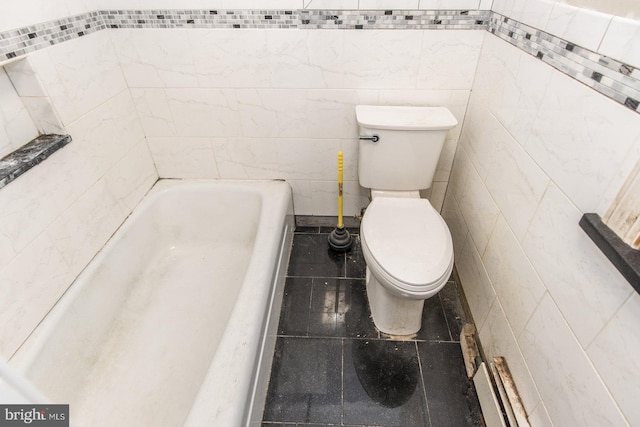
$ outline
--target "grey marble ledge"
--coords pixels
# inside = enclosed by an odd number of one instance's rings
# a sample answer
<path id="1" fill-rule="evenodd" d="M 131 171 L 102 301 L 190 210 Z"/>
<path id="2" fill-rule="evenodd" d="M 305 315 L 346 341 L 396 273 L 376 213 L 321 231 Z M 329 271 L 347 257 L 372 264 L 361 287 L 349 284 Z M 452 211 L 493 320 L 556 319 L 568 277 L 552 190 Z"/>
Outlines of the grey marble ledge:
<path id="1" fill-rule="evenodd" d="M 37 137 L 17 150 L 0 159 L 0 188 L 5 186 L 27 171 L 43 161 L 56 151 L 71 142 L 72 138 L 68 135 L 62 135 L 51 134 L 47 135 L 41 135 Z"/>
<path id="2" fill-rule="evenodd" d="M 596 245 L 616 268 L 638 293 L 640 293 L 640 250 L 634 249 L 628 245 L 611 230 L 607 225 L 603 223 L 599 215 L 594 213 L 585 213 L 579 222 L 580 226 Z"/>

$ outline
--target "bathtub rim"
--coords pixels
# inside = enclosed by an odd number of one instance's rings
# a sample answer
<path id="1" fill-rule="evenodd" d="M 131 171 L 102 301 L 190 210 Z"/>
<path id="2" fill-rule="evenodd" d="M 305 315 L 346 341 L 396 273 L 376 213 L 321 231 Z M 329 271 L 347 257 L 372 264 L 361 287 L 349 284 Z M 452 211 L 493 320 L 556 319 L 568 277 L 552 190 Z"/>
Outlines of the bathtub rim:
<path id="1" fill-rule="evenodd" d="M 48 337 L 83 289 L 81 285 L 85 276 L 90 276 L 107 254 L 108 250 L 116 244 L 117 237 L 125 228 L 127 223 L 135 221 L 148 207 L 154 199 L 176 187 L 193 186 L 222 186 L 249 192 L 248 188 L 255 187 L 263 190 L 280 188 L 277 197 L 268 197 L 273 195 L 262 191 L 263 205 L 269 207 L 261 210 L 258 228 L 249 264 L 238 297 L 238 301 L 249 292 L 248 278 L 253 279 L 255 274 L 269 278 L 261 309 L 248 311 L 262 322 L 269 316 L 269 310 L 273 299 L 271 291 L 278 279 L 277 274 L 280 269 L 286 276 L 287 251 L 284 268 L 274 261 L 267 271 L 262 271 L 256 265 L 257 255 L 270 255 L 280 261 L 283 247 L 290 249 L 293 230 L 293 211 L 292 190 L 288 183 L 282 180 L 171 179 L 159 179 L 116 229 L 102 247 L 74 279 L 52 308 L 9 360 L 9 365 L 28 382 L 27 374 L 48 341 Z M 268 363 L 262 363 L 270 369 L 273 350 L 264 354 L 259 351 L 263 341 L 261 337 L 267 332 L 261 322 L 250 337 L 254 340 L 245 347 L 243 373 L 250 372 L 242 381 L 242 387 L 231 393 L 227 389 L 226 396 L 235 396 L 235 404 L 233 410 L 227 410 L 225 416 L 229 420 L 233 419 L 233 425 L 249 422 L 251 409 L 261 412 L 265 402 L 255 401 L 253 405 L 247 405 L 253 398 L 256 391 L 254 385 L 257 374 L 257 363 L 265 356 L 269 358 Z M 198 411 L 198 402 L 219 352 L 215 353 L 186 418 L 185 426 L 195 408 Z M 240 309 L 237 303 L 229 317 L 228 324 L 232 324 L 234 319 L 245 316 L 247 308 Z M 233 340 L 234 336 L 227 327 L 218 346 L 223 347 L 223 341 Z M 273 215 L 278 221 L 269 225 L 264 225 L 267 214 Z M 291 235 L 288 245 L 282 242 L 287 239 L 287 226 Z M 241 397 L 244 403 L 239 409 L 238 404 Z M 266 254 L 256 254 L 264 250 Z M 277 245 L 270 244 L 277 240 Z M 211 416 L 211 411 L 205 411 Z M 272 234 L 275 229 L 278 233 Z"/>

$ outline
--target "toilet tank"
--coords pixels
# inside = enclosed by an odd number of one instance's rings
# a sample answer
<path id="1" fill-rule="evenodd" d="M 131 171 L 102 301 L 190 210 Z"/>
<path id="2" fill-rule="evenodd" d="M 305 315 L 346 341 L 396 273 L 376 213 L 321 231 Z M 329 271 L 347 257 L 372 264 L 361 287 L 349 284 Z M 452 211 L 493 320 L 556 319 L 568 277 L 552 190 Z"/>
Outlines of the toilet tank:
<path id="1" fill-rule="evenodd" d="M 360 185 L 367 188 L 379 190 L 406 191 L 425 189 L 430 188 L 448 130 L 456 126 L 458 121 L 446 107 L 382 106 L 359 105 L 355 109 L 361 137 L 379 137 L 376 142 L 361 139 L 359 145 L 359 153 L 358 172 Z"/>

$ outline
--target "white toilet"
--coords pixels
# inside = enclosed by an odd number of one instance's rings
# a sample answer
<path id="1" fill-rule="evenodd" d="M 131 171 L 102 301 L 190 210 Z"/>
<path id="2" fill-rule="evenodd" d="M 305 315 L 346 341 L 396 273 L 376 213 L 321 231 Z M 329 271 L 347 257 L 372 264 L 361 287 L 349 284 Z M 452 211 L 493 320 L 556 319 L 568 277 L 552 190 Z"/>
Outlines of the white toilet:
<path id="1" fill-rule="evenodd" d="M 424 300 L 437 294 L 447 282 L 453 269 L 453 247 L 450 232 L 445 222 L 428 200 L 420 198 L 419 190 L 430 188 L 447 132 L 457 125 L 457 121 L 448 109 L 439 107 L 411 107 L 358 105 L 355 110 L 360 129 L 359 160 L 358 167 L 359 181 L 362 186 L 371 189 L 372 202 L 368 205 L 362 220 L 360 235 L 363 254 L 367 265 L 367 295 L 375 325 L 382 332 L 394 335 L 412 335 L 420 330 Z"/>

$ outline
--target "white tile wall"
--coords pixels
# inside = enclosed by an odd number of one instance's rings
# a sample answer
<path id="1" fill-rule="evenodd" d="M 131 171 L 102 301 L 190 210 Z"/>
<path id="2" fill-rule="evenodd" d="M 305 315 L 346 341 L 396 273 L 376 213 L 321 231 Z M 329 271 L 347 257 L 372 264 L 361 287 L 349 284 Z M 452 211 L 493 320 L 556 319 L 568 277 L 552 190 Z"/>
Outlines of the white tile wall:
<path id="1" fill-rule="evenodd" d="M 524 249 L 580 342 L 585 347 L 590 343 L 598 332 L 629 296 L 633 290 L 606 258 L 595 246 L 578 225 L 581 214 L 554 185 L 550 185 L 536 212 L 529 230 L 523 242 Z M 565 268 L 569 265 L 575 268 Z"/>
<path id="2" fill-rule="evenodd" d="M 614 17 L 612 20 L 599 48 L 599 52 L 608 56 L 621 60 L 626 63 L 635 67 L 640 67 L 640 20 L 636 19 L 627 19 L 618 17 Z"/>
<path id="3" fill-rule="evenodd" d="M 109 34 L 105 31 L 95 33 L 57 45 L 52 49 L 46 49 L 34 52 L 30 57 L 33 69 L 37 71 L 39 79 L 45 87 L 49 96 L 65 126 L 70 124 L 89 111 L 97 107 L 116 94 L 126 89 L 127 85 L 118 62 L 113 46 L 109 41 Z"/>
<path id="4" fill-rule="evenodd" d="M 382 9 L 395 10 L 417 10 L 420 0 L 359 0 L 359 9 L 368 10 Z"/>
<path id="5" fill-rule="evenodd" d="M 445 220 L 451 233 L 454 247 L 454 260 L 461 259 L 461 253 L 468 237 L 468 228 L 463 218 L 455 197 L 445 197 L 441 214 Z"/>
<path id="6" fill-rule="evenodd" d="M 499 209 L 490 193 L 475 169 L 470 169 L 459 203 L 460 208 L 465 221 L 469 228 L 470 234 L 481 257 L 484 252 L 497 220 L 499 213 Z"/>
<path id="7" fill-rule="evenodd" d="M 33 122 L 27 109 L 12 84 L 12 83 L 4 69 L 0 67 L 0 158 L 1 158 L 25 144 L 38 135 L 38 131 Z"/>
<path id="8" fill-rule="evenodd" d="M 513 137 L 500 126 L 496 125 L 495 139 L 496 147 L 492 154 L 492 161 L 486 179 L 485 184 L 508 223 L 519 240 L 521 240 L 529 226 L 532 216 L 546 189 L 549 179 Z"/>
<path id="9" fill-rule="evenodd" d="M 545 29 L 544 30 L 593 51 L 597 51 L 604 36 L 612 17 L 606 14 L 561 3 L 556 3 L 551 12 Z"/>
<path id="10" fill-rule="evenodd" d="M 443 216 L 452 230 L 458 272 L 484 347 L 492 355 L 506 355 L 508 361 L 513 360 L 532 425 L 635 425 L 639 415 L 629 396 L 637 394 L 640 370 L 631 355 L 640 351 L 640 344 L 626 336 L 631 333 L 631 325 L 640 322 L 637 294 L 577 225 L 582 213 L 591 210 L 603 213 L 640 155 L 640 117 L 627 108 L 608 99 L 494 36 L 486 35 L 444 204 Z M 494 3 L 511 14 L 519 5 L 503 0 Z"/>
<path id="11" fill-rule="evenodd" d="M 546 291 L 543 283 L 504 218 L 500 216 L 483 257 L 483 262 L 509 321 L 513 334 L 519 336 Z M 509 254 L 508 258 L 504 254 Z"/>
<path id="12" fill-rule="evenodd" d="M 41 83 L 41 90 L 51 98 L 53 113 L 64 116 L 66 128 L 74 140 L 42 163 L 2 189 L 0 193 L 0 294 L 0 312 L 7 331 L 0 339 L 0 355 L 9 358 L 71 283 L 74 278 L 105 242 L 155 181 L 157 177 L 134 106 L 108 35 L 105 31 L 34 53 L 30 59 L 32 67 Z"/>
<path id="13" fill-rule="evenodd" d="M 420 0 L 419 9 L 447 9 L 452 10 L 477 9 L 481 9 L 480 4 L 480 0 Z"/>
<path id="14" fill-rule="evenodd" d="M 238 30 L 173 30 L 117 30 L 110 34 L 161 176 L 201 176 L 228 178 L 277 178 L 295 181 L 296 213 L 323 215 L 335 214 L 335 155 L 340 146 L 348 146 L 345 180 L 352 181 L 345 199 L 345 214 L 358 215 L 367 201 L 357 183 L 357 124 L 355 118 L 355 104 L 374 104 L 447 105 L 462 124 L 481 44 L 485 36 L 485 31 L 288 30 L 242 30 L 243 37 L 238 37 Z M 450 131 L 435 177 L 434 201 L 441 206 L 462 125 Z M 326 197 L 305 197 L 303 191 L 328 192 Z"/>
<path id="15" fill-rule="evenodd" d="M 541 402 L 540 397 L 535 384 L 526 364 L 520 348 L 506 315 L 500 304 L 500 300 L 495 299 L 492 305 L 487 318 L 482 327 L 478 332 L 481 341 L 483 345 L 483 350 L 488 361 L 492 361 L 493 357 L 504 357 L 517 387 L 518 393 L 527 412 L 529 413 Z"/>
<path id="16" fill-rule="evenodd" d="M 5 360 L 9 359 L 24 340 L 28 336 L 47 313 L 69 285 L 74 277 L 62 255 L 50 238 L 46 234 L 42 234 L 25 248 L 7 265 L 0 269 L 0 301 L 2 301 L 2 310 L 0 310 L 0 320 L 4 326 L 3 332 L 0 336 L 0 356 Z M 17 179 L 12 185 L 18 184 Z"/>
<path id="17" fill-rule="evenodd" d="M 108 188 L 120 205 L 122 210 L 126 212 L 130 212 L 134 209 L 156 181 L 158 177 L 155 165 L 151 156 L 148 145 L 145 139 L 142 139 L 127 153 L 106 173 L 105 177 Z"/>
<path id="18" fill-rule="evenodd" d="M 2 14 L 0 14 L 0 31 L 5 31 L 20 28 L 29 25 L 62 18 L 95 10 L 96 4 L 90 4 L 93 0 L 65 0 L 53 2 L 44 2 L 37 0 L 26 0 L 18 2 L 6 2 L 3 6 Z"/>
<path id="19" fill-rule="evenodd" d="M 148 137 L 147 139 L 159 176 L 163 178 L 173 178 L 177 177 L 188 178 L 218 178 L 219 175 L 214 152 L 214 147 L 212 138 L 204 137 Z"/>
<path id="20" fill-rule="evenodd" d="M 529 322 L 519 341 L 536 384 L 554 425 L 609 426 L 627 425 L 625 419 L 614 402 L 583 350 L 566 324 L 560 311 L 550 296 L 546 294 Z"/>
<path id="21" fill-rule="evenodd" d="M 340 10 L 344 9 L 349 10 L 358 9 L 358 0 L 303 0 L 304 8 L 307 9 L 319 9 Z"/>
<path id="22" fill-rule="evenodd" d="M 587 352 L 603 380 L 615 398 L 618 404 L 624 412 L 631 425 L 637 425 L 640 421 L 640 410 L 634 397 L 640 394 L 640 383 L 637 379 L 640 371 L 640 363 L 635 355 L 640 345 L 640 339 L 636 333 L 638 316 L 640 309 L 640 295 L 634 293 L 622 307 L 611 319 L 607 325 L 600 333 L 589 347 Z"/>
<path id="23" fill-rule="evenodd" d="M 461 282 L 463 285 L 466 298 L 473 315 L 473 318 L 477 328 L 482 329 L 496 297 L 495 290 L 483 264 L 481 257 L 476 248 L 472 238 L 467 238 L 462 248 L 461 253 L 456 262 L 456 266 Z"/>
<path id="24" fill-rule="evenodd" d="M 597 209 L 601 197 L 614 197 L 615 195 L 606 194 L 609 183 L 615 173 L 622 165 L 630 150 L 640 134 L 638 124 L 638 114 L 598 94 L 592 90 L 561 73 L 554 73 L 548 85 L 530 134 L 525 143 L 525 148 L 530 155 L 570 198 L 583 213 Z"/>

